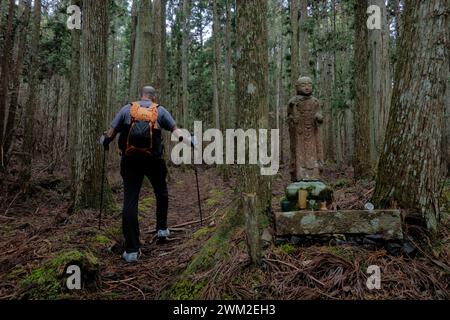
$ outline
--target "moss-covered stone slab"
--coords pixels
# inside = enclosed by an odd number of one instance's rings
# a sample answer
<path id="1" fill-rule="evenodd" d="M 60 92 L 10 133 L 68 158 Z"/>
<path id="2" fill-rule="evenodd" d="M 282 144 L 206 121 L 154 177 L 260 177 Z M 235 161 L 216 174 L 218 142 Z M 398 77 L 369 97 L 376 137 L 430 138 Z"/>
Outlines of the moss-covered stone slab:
<path id="1" fill-rule="evenodd" d="M 399 210 L 375 210 L 371 211 L 359 210 L 342 210 L 338 211 L 303 211 L 281 212 L 275 213 L 276 230 L 277 236 L 300 235 L 348 234 L 382 235 L 384 239 L 388 240 L 399 239 L 403 238 L 401 217 Z"/>
<path id="2" fill-rule="evenodd" d="M 301 181 L 292 183 L 286 187 L 286 199 L 292 201 L 298 201 L 298 192 L 300 189 L 308 191 L 308 199 L 321 200 L 326 201 L 330 201 L 333 193 L 332 189 L 327 186 L 321 181 Z"/>

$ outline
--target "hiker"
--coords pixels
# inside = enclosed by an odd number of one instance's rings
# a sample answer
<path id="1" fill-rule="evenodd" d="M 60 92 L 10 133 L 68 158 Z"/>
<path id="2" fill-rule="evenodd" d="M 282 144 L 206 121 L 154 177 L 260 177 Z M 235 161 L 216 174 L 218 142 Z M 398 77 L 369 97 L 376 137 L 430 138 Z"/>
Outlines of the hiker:
<path id="1" fill-rule="evenodd" d="M 109 150 L 109 145 L 120 132 L 118 144 L 121 151 L 121 175 L 123 179 L 124 189 L 122 224 L 123 233 L 125 240 L 125 251 L 122 256 L 124 260 L 130 263 L 138 260 L 140 250 L 138 212 L 138 204 L 140 191 L 144 177 L 146 175 L 153 187 L 156 199 L 156 221 L 157 239 L 164 240 L 170 236 L 170 232 L 167 226 L 168 200 L 168 191 L 166 181 L 167 169 L 163 158 L 162 129 L 172 132 L 178 139 L 182 140 L 181 134 L 171 114 L 162 106 L 156 104 L 156 90 L 149 85 L 142 88 L 140 101 L 127 104 L 120 110 L 113 120 L 109 129 L 100 139 L 100 143 L 104 146 L 105 150 Z M 196 138 L 192 137 L 188 142 L 185 138 L 185 143 L 195 146 Z"/>

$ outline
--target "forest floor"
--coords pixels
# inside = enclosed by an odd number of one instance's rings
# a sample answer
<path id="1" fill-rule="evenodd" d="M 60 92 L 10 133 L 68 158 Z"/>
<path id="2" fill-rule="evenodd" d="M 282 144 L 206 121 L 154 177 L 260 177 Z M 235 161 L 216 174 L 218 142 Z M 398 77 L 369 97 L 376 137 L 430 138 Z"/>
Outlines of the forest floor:
<path id="1" fill-rule="evenodd" d="M 245 236 L 242 228 L 232 235 L 225 253 L 212 252 L 213 262 L 209 267 L 186 273 L 194 259 L 212 237 L 228 210 L 233 208 L 233 189 L 235 177 L 225 183 L 215 169 L 199 168 L 200 189 L 205 223 L 203 228 L 197 223 L 182 225 L 199 219 L 194 170 L 190 167 L 170 169 L 169 192 L 170 196 L 169 225 L 173 229 L 171 242 L 155 243 L 153 234 L 155 199 L 150 185 L 146 182 L 141 193 L 140 214 L 142 253 L 139 263 L 130 265 L 121 260 L 122 246 L 120 208 L 123 194 L 118 165 L 110 165 L 108 178 L 119 208 L 104 213 L 102 231 L 97 230 L 98 211 L 87 210 L 75 215 L 67 215 L 70 196 L 66 172 L 49 173 L 46 163 L 37 163 L 33 168 L 32 196 L 25 200 L 20 194 L 14 170 L 2 178 L 0 210 L 0 299 L 275 299 L 450 299 L 450 238 L 448 217 L 446 217 L 438 236 L 432 239 L 419 227 L 415 226 L 408 229 L 419 249 L 414 257 L 390 254 L 385 249 L 369 250 L 363 247 L 348 245 L 330 246 L 321 244 L 305 247 L 299 247 L 288 244 L 278 246 L 272 245 L 265 249 L 263 266 L 259 269 L 249 267 L 245 244 Z M 375 183 L 368 181 L 353 181 L 348 175 L 329 170 L 326 181 L 335 188 L 335 200 L 342 209 L 360 209 L 370 197 Z M 99 270 L 84 276 L 86 285 L 82 291 L 64 289 L 64 263 L 79 259 Z M 273 185 L 273 206 L 275 211 L 279 210 L 279 201 L 289 180 L 285 171 L 275 177 Z M 381 290 L 369 290 L 366 285 L 368 265 L 378 265 L 382 271 Z"/>

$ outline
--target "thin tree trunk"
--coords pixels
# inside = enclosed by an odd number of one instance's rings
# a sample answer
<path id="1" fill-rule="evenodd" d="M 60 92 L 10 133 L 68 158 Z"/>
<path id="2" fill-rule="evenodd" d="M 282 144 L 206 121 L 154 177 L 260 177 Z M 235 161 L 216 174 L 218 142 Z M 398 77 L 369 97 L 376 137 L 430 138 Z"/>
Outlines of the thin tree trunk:
<path id="1" fill-rule="evenodd" d="M 11 73 L 11 69 L 13 62 L 14 36 L 15 31 L 14 20 L 14 0 L 10 0 L 9 4 L 8 19 L 6 19 L 4 28 L 2 26 L 2 32 L 5 31 L 4 41 L 1 54 L 1 69 L 0 90 L 0 170 L 3 170 L 5 165 L 4 161 L 6 149 L 4 151 L 5 135 L 5 125 L 6 109 L 8 93 L 8 85 L 10 81 Z"/>
<path id="2" fill-rule="evenodd" d="M 31 5 L 31 0 L 23 0 L 20 2 L 19 19 L 19 26 L 16 34 L 17 44 L 17 54 L 14 66 L 14 71 L 12 74 L 12 89 L 10 95 L 10 100 L 7 120 L 6 123 L 5 139 L 3 147 L 5 158 L 5 163 L 9 163 L 10 153 L 10 149 L 15 133 L 16 115 L 18 104 L 22 71 L 23 71 L 25 51 L 26 47 L 28 26 L 30 17 Z"/>
<path id="3" fill-rule="evenodd" d="M 284 49 L 283 46 L 283 31 L 282 33 L 283 25 L 283 21 L 282 19 L 283 7 L 280 3 L 279 8 L 280 10 L 276 12 L 279 16 L 279 23 L 277 24 L 277 28 L 278 32 L 276 33 L 277 41 L 277 45 L 276 68 L 276 127 L 279 131 L 281 129 L 280 118 L 280 114 L 282 106 L 282 90 L 283 68 Z M 282 135 L 280 138 L 282 142 Z"/>
<path id="4" fill-rule="evenodd" d="M 1 27 L 3 25 L 3 21 L 5 18 L 7 14 L 7 8 L 8 0 L 1 0 L 0 5 L 0 25 Z"/>
<path id="5" fill-rule="evenodd" d="M 326 40 L 322 55 L 321 84 L 323 96 L 322 97 L 323 109 L 325 114 L 324 125 L 324 135 L 325 139 L 324 141 L 325 159 L 332 163 L 336 163 L 336 147 L 335 130 L 336 112 L 332 106 L 333 89 L 335 80 L 334 73 L 334 65 L 332 55 L 332 49 L 329 48 L 333 45 L 330 40 L 330 26 L 328 16 L 327 1 L 324 0 L 321 5 L 323 10 L 321 19 L 323 26 L 323 35 Z"/>
<path id="6" fill-rule="evenodd" d="M 301 75 L 308 76 L 312 76 L 311 71 L 310 63 L 309 44 L 309 33 L 307 29 L 308 17 L 308 0 L 300 0 L 300 16 L 299 25 L 300 29 L 299 33 L 300 51 L 300 66 L 299 70 Z"/>
<path id="7" fill-rule="evenodd" d="M 58 119 L 60 118 L 59 114 L 61 113 L 62 109 L 60 103 L 61 80 L 59 75 L 55 74 L 54 77 L 55 81 L 55 102 L 51 107 L 49 111 L 51 116 L 50 121 L 51 126 L 50 135 L 48 138 L 48 140 L 50 143 L 48 151 L 50 152 L 50 158 L 52 162 L 48 170 L 49 174 L 52 174 L 57 162 L 58 156 L 58 150 L 64 146 L 57 145 L 61 143 L 60 139 L 54 139 L 59 134 L 60 130 L 58 130 Z"/>
<path id="8" fill-rule="evenodd" d="M 155 62 L 156 78 L 153 84 L 159 93 L 158 95 L 160 98 L 158 103 L 165 103 L 166 97 L 166 53 L 166 0 L 156 0 L 154 3 L 155 20 L 156 24 L 155 33 Z"/>
<path id="9" fill-rule="evenodd" d="M 129 99 L 133 101 L 140 97 L 140 91 L 143 86 L 147 85 L 151 85 L 153 71 L 152 67 L 153 55 L 152 57 L 155 40 L 154 39 L 153 28 L 154 24 L 152 20 L 152 0 L 140 0 L 138 7 L 138 11 L 136 35 L 131 76 Z"/>
<path id="10" fill-rule="evenodd" d="M 443 145 L 444 148 L 443 153 L 446 157 L 447 177 L 450 177 L 450 123 L 450 77 L 447 82 L 447 88 L 445 98 L 446 111 L 445 115 L 445 119 L 444 123 L 446 128 L 445 133 L 445 139 Z M 450 72 L 450 62 L 449 64 L 449 74 Z"/>
<path id="11" fill-rule="evenodd" d="M 181 48 L 182 70 L 182 105 L 183 125 L 184 129 L 188 127 L 188 111 L 189 97 L 188 84 L 189 80 L 188 67 L 188 49 L 190 33 L 189 24 L 190 10 L 190 0 L 182 0 L 183 7 L 182 16 L 182 44 Z"/>
<path id="12" fill-rule="evenodd" d="M 130 48 L 130 58 L 129 79 L 129 85 L 131 89 L 131 87 L 133 72 L 133 67 L 135 51 L 136 41 L 136 35 L 138 19 L 137 8 L 138 8 L 138 4 L 140 0 L 133 0 L 132 4 L 131 17 L 131 27 Z"/>
<path id="13" fill-rule="evenodd" d="M 368 93 L 369 99 L 369 104 L 371 135 L 371 161 L 376 166 L 383 143 L 385 130 L 389 113 L 389 108 L 391 97 L 391 87 L 390 64 L 389 48 L 390 44 L 389 29 L 387 17 L 387 11 L 384 0 L 370 0 L 368 4 L 380 6 L 381 12 L 381 18 L 382 30 L 371 30 L 368 32 L 369 54 L 369 89 Z"/>
<path id="14" fill-rule="evenodd" d="M 226 127 L 231 129 L 232 123 L 232 114 L 234 110 L 233 105 L 234 100 L 231 93 L 231 85 L 232 53 L 231 34 L 232 30 L 231 23 L 231 9 L 230 0 L 226 0 L 226 14 L 225 37 L 225 59 L 224 82 L 224 95 L 223 93 L 224 101 L 224 108 L 226 108 Z M 225 107 L 225 101 L 229 102 Z"/>
<path id="15" fill-rule="evenodd" d="M 355 72 L 354 76 L 355 98 L 355 117 L 354 121 L 355 145 L 355 149 L 354 166 L 356 178 L 363 178 L 371 176 L 370 147 L 370 128 L 368 102 L 368 98 L 367 94 L 368 90 L 367 82 L 368 76 L 368 54 L 366 16 L 367 5 L 366 1 L 357 1 L 355 5 Z"/>
<path id="16" fill-rule="evenodd" d="M 34 0 L 32 35 L 30 51 L 30 61 L 29 84 L 29 96 L 25 107 L 24 122 L 23 158 L 20 173 L 20 185 L 23 193 L 27 193 L 29 189 L 29 182 L 31 178 L 31 163 L 34 147 L 34 136 L 35 114 L 37 109 L 39 88 L 39 80 L 38 76 L 39 68 L 39 45 L 41 29 L 41 0 Z"/>
<path id="17" fill-rule="evenodd" d="M 112 42 L 109 60 L 108 77 L 108 93 L 107 104 L 108 108 L 106 113 L 105 122 L 106 128 L 109 124 L 107 123 L 114 108 L 115 104 L 115 94 L 117 90 L 114 79 L 115 79 L 117 61 L 116 63 L 116 50 L 117 42 L 116 31 L 114 31 L 110 40 Z"/>
<path id="18" fill-rule="evenodd" d="M 290 10 L 291 32 L 291 49 L 290 47 L 291 53 L 291 84 L 292 88 L 291 90 L 292 94 L 295 94 L 295 84 L 300 75 L 299 72 L 299 22 L 298 15 L 299 9 L 298 4 L 298 0 L 290 0 Z"/>
<path id="19" fill-rule="evenodd" d="M 71 54 L 70 77 L 70 92 L 69 94 L 71 98 L 69 104 L 69 119 L 70 117 L 69 126 L 69 149 L 71 168 L 71 183 L 72 187 L 71 191 L 73 200 L 75 198 L 76 172 L 76 158 L 80 151 L 80 146 L 78 143 L 78 131 L 81 113 L 80 112 L 79 104 L 80 96 L 80 59 L 81 31 L 74 28 L 71 32 Z M 77 0 L 74 4 L 81 6 L 82 0 Z"/>
<path id="20" fill-rule="evenodd" d="M 166 42 L 167 40 L 166 21 L 167 12 L 166 14 L 167 0 L 160 0 L 161 2 L 160 26 L 161 35 L 161 39 L 160 43 L 161 47 L 160 52 L 160 70 L 161 68 L 160 74 L 161 80 L 160 78 L 161 85 L 160 94 L 162 103 L 166 103 L 167 98 L 168 94 L 167 85 L 167 51 Z"/>
<path id="21" fill-rule="evenodd" d="M 0 51 L 0 55 L 3 59 L 3 51 L 5 39 L 7 24 L 8 6 L 8 2 L 9 4 L 10 0 L 1 0 L 0 5 Z M 0 63 L 0 77 L 2 73 L 2 70 L 1 72 L 2 67 Z"/>
<path id="22" fill-rule="evenodd" d="M 435 230 L 440 217 L 440 209 L 439 200 L 444 180 L 444 155 L 440 151 L 444 149 L 442 136 L 444 132 L 445 96 L 449 72 L 448 32 L 449 28 L 448 2 L 444 0 L 417 1 L 405 0 L 404 24 L 401 35 L 398 65 L 396 71 L 392 102 L 384 149 L 380 158 L 373 201 L 377 207 L 387 207 L 390 201 L 396 201 L 400 207 L 417 209 L 422 213 L 430 230 Z"/>
<path id="23" fill-rule="evenodd" d="M 213 59 L 213 104 L 214 122 L 215 128 L 222 129 L 220 115 L 221 106 L 222 100 L 221 102 L 220 85 L 221 76 L 220 67 L 220 43 L 219 28 L 220 30 L 219 21 L 219 15 L 217 3 L 217 0 L 213 0 L 212 8 L 213 14 L 213 44 L 214 48 Z"/>

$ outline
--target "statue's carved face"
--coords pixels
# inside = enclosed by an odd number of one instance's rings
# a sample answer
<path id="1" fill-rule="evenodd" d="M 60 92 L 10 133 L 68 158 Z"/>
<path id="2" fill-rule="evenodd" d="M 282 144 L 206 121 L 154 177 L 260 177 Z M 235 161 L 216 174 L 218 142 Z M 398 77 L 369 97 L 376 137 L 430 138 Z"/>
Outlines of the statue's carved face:
<path id="1" fill-rule="evenodd" d="M 311 95 L 312 93 L 312 84 L 310 83 L 302 83 L 298 85 L 297 90 L 299 94 L 306 95 Z"/>

